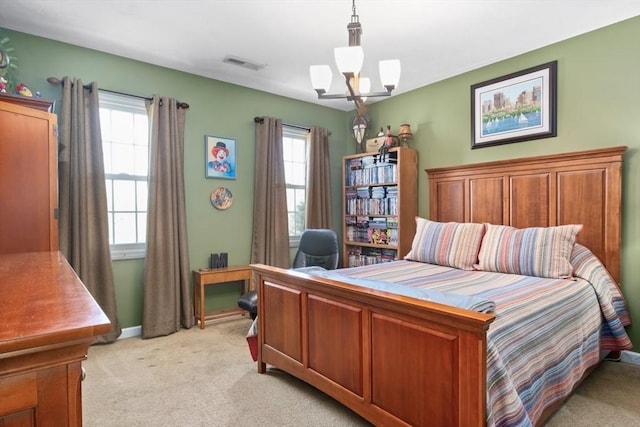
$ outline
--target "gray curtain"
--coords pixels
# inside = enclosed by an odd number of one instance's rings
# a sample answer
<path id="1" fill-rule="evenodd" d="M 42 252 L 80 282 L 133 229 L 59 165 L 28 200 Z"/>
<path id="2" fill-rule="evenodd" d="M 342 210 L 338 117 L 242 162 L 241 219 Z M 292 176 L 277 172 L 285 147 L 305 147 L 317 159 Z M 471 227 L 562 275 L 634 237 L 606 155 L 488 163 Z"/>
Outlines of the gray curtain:
<path id="1" fill-rule="evenodd" d="M 289 250 L 289 239 L 286 196 L 286 186 L 284 169 L 282 133 L 282 120 L 273 118 L 265 117 L 256 123 L 254 195 L 253 218 L 253 237 L 251 262 L 286 268 L 290 267 Z"/>
<path id="2" fill-rule="evenodd" d="M 328 137 L 329 133 L 327 129 L 316 127 L 312 127 L 310 131 L 306 202 L 306 215 L 305 224 L 306 228 L 332 228 L 332 214 L 331 191 L 330 166 L 329 148 Z"/>
<path id="3" fill-rule="evenodd" d="M 142 338 L 149 338 L 171 334 L 178 331 L 181 327 L 190 328 L 194 323 L 193 303 L 191 297 L 189 259 L 188 253 L 184 177 L 184 133 L 185 109 L 178 106 L 178 102 L 172 98 L 154 96 L 148 104 L 151 129 L 148 210 L 145 266 L 144 271 L 143 296 Z"/>
<path id="4" fill-rule="evenodd" d="M 98 88 L 95 82 L 85 87 L 81 80 L 64 77 L 63 82 L 60 117 L 59 160 L 59 228 L 60 250 L 67 259 L 94 298 L 111 321 L 111 327 L 109 332 L 97 338 L 97 343 L 106 343 L 115 341 L 121 332 L 117 317 L 117 310 L 108 232 L 107 201 L 99 113 Z"/>

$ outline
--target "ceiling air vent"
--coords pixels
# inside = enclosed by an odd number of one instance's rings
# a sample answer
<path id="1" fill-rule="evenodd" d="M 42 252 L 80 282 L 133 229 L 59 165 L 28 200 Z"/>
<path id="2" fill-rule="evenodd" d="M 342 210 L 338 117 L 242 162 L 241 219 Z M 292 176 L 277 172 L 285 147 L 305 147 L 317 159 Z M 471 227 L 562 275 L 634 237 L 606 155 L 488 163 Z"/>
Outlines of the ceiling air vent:
<path id="1" fill-rule="evenodd" d="M 228 55 L 223 59 L 223 62 L 234 65 L 257 71 L 265 67 L 267 64 L 261 64 L 242 58 L 234 56 Z"/>

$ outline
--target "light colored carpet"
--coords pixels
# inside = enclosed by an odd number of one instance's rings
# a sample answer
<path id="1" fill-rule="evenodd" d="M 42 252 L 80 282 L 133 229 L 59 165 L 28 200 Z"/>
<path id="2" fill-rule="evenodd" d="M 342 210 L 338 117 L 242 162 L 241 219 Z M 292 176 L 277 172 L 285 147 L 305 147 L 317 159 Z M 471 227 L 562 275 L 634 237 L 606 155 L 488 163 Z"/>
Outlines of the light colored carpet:
<path id="1" fill-rule="evenodd" d="M 250 318 L 209 323 L 204 331 L 194 327 L 169 336 L 145 340 L 138 338 L 128 338 L 109 345 L 91 347 L 85 363 L 86 378 L 83 384 L 83 422 L 88 427 L 117 426 L 301 426 L 305 425 L 326 426 L 369 426 L 363 419 L 312 387 L 280 371 L 271 369 L 264 375 L 258 374 L 247 345 L 246 334 L 251 324 Z"/>
<path id="2" fill-rule="evenodd" d="M 204 331 L 196 327 L 169 336 L 147 340 L 128 338 L 109 345 L 90 347 L 88 360 L 84 364 L 87 375 L 83 385 L 83 423 L 88 427 L 119 426 L 363 426 L 370 425 L 360 417 L 309 385 L 275 369 L 269 369 L 266 375 L 259 375 L 249 353 L 245 337 L 251 323 L 250 319 L 234 319 L 209 323 Z M 587 380 L 549 422 L 547 426 L 640 426 L 640 367 L 622 363 L 604 362 Z"/>
<path id="3" fill-rule="evenodd" d="M 587 377 L 565 404 L 561 407 L 547 423 L 547 427 L 561 427 L 565 426 L 578 427 L 640 427 L 640 366 L 619 362 L 605 361 L 598 366 L 591 375 Z"/>

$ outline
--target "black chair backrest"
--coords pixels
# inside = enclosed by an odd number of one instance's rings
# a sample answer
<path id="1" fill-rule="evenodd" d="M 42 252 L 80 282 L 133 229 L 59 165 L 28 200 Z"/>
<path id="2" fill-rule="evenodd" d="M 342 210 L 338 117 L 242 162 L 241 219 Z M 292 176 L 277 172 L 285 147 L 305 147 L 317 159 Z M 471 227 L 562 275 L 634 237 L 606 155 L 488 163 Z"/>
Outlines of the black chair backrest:
<path id="1" fill-rule="evenodd" d="M 307 229 L 301 234 L 298 250 L 293 262 L 293 268 L 297 268 L 315 266 L 319 266 L 329 270 L 337 269 L 339 262 L 339 247 L 337 235 L 333 230 L 327 229 Z"/>

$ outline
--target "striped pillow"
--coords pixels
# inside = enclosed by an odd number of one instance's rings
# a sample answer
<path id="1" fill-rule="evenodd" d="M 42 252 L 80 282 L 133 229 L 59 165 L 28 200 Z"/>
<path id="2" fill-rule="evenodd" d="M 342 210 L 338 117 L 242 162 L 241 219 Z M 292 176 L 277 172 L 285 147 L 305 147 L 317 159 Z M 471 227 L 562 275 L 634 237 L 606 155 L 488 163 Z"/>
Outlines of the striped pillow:
<path id="1" fill-rule="evenodd" d="M 571 278 L 573 270 L 570 260 L 577 234 L 582 229 L 582 225 L 567 225 L 552 227 L 535 227 L 519 229 L 513 227 L 501 225 L 486 224 L 487 230 L 480 249 L 478 270 L 550 278 Z"/>
<path id="2" fill-rule="evenodd" d="M 406 255 L 405 259 L 461 269 L 466 270 L 473 270 L 478 258 L 478 254 L 485 228 L 483 224 L 475 223 L 459 223 L 451 222 L 447 223 L 435 222 L 416 216 L 416 231 L 410 252 Z"/>

